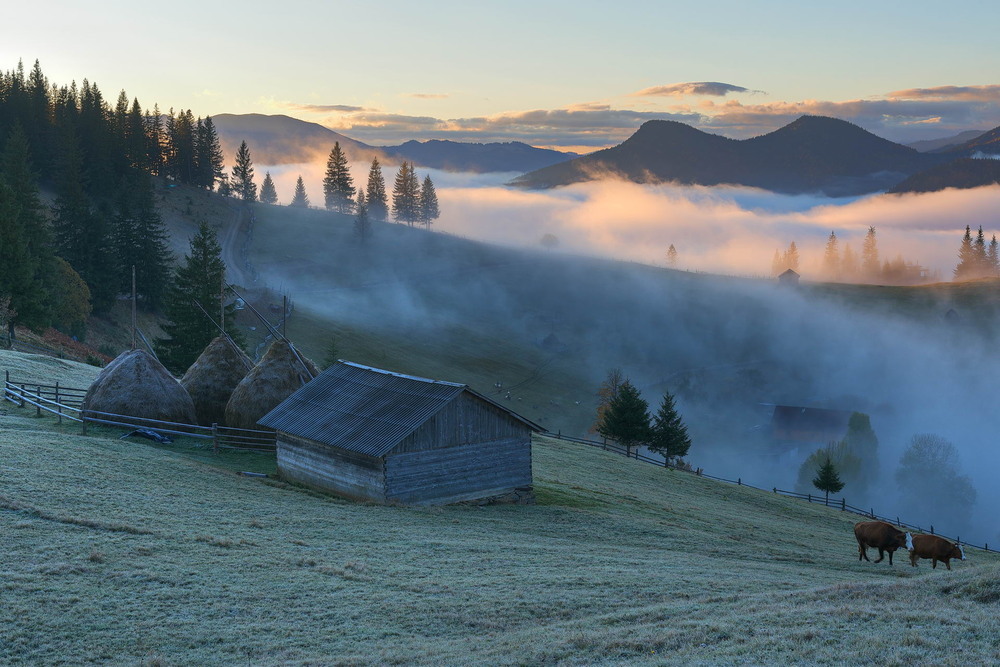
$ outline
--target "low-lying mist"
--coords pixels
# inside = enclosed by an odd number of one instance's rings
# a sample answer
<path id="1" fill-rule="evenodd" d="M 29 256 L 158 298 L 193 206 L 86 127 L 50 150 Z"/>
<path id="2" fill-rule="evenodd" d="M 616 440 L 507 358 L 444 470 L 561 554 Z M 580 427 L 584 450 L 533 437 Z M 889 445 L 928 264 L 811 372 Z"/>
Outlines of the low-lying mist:
<path id="1" fill-rule="evenodd" d="M 898 254 L 950 275 L 965 225 L 990 227 L 1000 203 L 1000 188 L 840 200 L 801 196 L 791 197 L 744 189 L 636 185 L 610 181 L 539 192 L 508 189 L 487 178 L 433 172 L 443 214 L 433 228 L 448 235 L 378 224 L 367 247 L 357 245 L 348 223 L 308 222 L 292 236 L 302 239 L 294 268 L 275 263 L 257 265 L 267 283 L 283 286 L 299 306 L 363 327 L 400 329 L 415 337 L 435 337 L 461 327 L 538 350 L 548 340 L 548 353 L 572 364 L 582 384 L 569 400 L 596 403 L 595 391 L 611 367 L 621 367 L 655 410 L 665 389 L 674 393 L 695 441 L 689 459 L 708 472 L 768 487 L 791 488 L 806 451 L 792 464 L 767 456 L 759 435 L 770 417 L 768 404 L 818 406 L 869 413 L 877 436 L 880 484 L 867 495 L 845 487 L 848 501 L 971 540 L 1000 543 L 1000 488 L 993 482 L 1000 468 L 993 403 L 1000 366 L 996 353 L 998 314 L 996 300 L 967 301 L 946 290 L 915 293 L 901 288 L 782 288 L 769 279 L 729 278 L 661 269 L 670 243 L 678 249 L 678 268 L 745 276 L 769 274 L 773 252 L 794 240 L 801 250 L 804 278 L 818 262 L 831 229 L 858 252 L 869 225 L 875 225 L 883 259 Z M 913 516 L 902 502 L 894 476 L 900 457 L 914 434 L 934 433 L 956 444 L 962 472 L 970 476 L 979 496 L 971 517 L 948 514 L 949 497 L 938 498 L 938 516 Z M 543 250 L 538 242 L 547 233 L 558 238 L 556 249 Z M 313 204 L 321 204 L 321 188 L 305 182 Z M 466 239 L 528 249 L 487 248 Z M 291 168 L 281 176 L 293 179 L 301 172 Z M 390 191 L 394 170 L 384 170 Z"/>

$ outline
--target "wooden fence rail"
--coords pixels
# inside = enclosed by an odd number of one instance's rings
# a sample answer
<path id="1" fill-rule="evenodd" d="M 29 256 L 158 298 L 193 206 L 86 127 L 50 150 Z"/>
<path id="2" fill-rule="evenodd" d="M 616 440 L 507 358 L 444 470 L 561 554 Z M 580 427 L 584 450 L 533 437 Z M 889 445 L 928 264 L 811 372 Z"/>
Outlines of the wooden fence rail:
<path id="1" fill-rule="evenodd" d="M 5 373 L 3 398 L 23 408 L 29 405 L 36 407 L 36 416 L 41 416 L 42 411 L 56 415 L 60 421 L 65 418 L 82 423 L 85 434 L 88 423 L 92 423 L 129 428 L 144 428 L 179 436 L 213 440 L 214 449 L 233 449 L 265 451 L 274 451 L 276 447 L 276 433 L 271 431 L 240 429 L 216 425 L 204 426 L 157 420 L 91 410 L 82 411 L 82 402 L 87 390 L 50 385 L 10 381 L 9 372 Z"/>
<path id="2" fill-rule="evenodd" d="M 876 514 L 873 508 L 865 509 L 849 505 L 844 498 L 828 498 L 824 495 L 818 495 L 782 490 L 776 488 L 766 489 L 743 482 L 741 477 L 734 480 L 705 474 L 700 468 L 693 470 L 688 467 L 674 466 L 664 459 L 657 459 L 639 454 L 617 444 L 574 437 L 547 431 L 541 435 L 558 439 L 587 445 L 633 458 L 639 461 L 686 472 L 718 481 L 740 485 L 758 490 L 817 503 L 876 520 L 881 520 L 911 531 L 925 533 L 936 534 L 932 524 L 928 530 L 915 524 L 902 522 L 899 517 L 887 517 Z M 978 545 L 962 542 L 957 535 L 951 540 L 962 543 L 966 547 L 974 548 L 989 552 L 1000 553 L 995 549 L 991 549 L 988 544 Z"/>

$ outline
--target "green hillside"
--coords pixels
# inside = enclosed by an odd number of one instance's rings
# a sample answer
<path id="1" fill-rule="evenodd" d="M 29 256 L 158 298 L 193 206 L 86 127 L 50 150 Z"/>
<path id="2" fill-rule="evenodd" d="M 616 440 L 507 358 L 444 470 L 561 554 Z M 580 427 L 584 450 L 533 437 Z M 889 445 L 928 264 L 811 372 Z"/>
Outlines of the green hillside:
<path id="1" fill-rule="evenodd" d="M 537 506 L 402 508 L 353 503 L 233 472 L 267 465 L 262 455 L 218 454 L 188 444 L 164 448 L 118 438 L 119 430 L 91 430 L 91 437 L 6 402 L 0 409 L 0 530 L 6 546 L 0 569 L 3 664 L 101 663 L 114 664 L 712 664 L 726 663 L 985 664 L 998 660 L 1000 558 L 978 552 L 947 570 L 912 569 L 900 553 L 894 566 L 858 562 L 851 526 L 857 517 L 762 492 L 655 467 L 578 445 L 538 437 L 532 446 Z M 1 352 L 0 365 L 44 377 L 53 370 L 48 360 Z"/>

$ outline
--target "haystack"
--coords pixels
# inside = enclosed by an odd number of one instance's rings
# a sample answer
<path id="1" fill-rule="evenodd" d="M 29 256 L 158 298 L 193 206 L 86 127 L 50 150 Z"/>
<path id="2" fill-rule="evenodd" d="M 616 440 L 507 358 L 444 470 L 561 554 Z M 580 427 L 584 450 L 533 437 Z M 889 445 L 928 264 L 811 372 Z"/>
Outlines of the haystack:
<path id="1" fill-rule="evenodd" d="M 299 354 L 312 374 L 308 374 L 287 342 L 277 339 L 271 345 L 259 363 L 246 375 L 233 392 L 226 407 L 225 414 L 225 424 L 230 427 L 258 430 L 265 430 L 256 422 L 314 377 L 319 375 L 319 370 L 313 362 Z"/>
<path id="2" fill-rule="evenodd" d="M 219 336 L 212 341 L 187 371 L 180 381 L 192 398 L 199 424 L 209 426 L 214 423 L 224 424 L 226 406 L 235 388 L 253 367 L 253 363 L 247 355 L 227 337 Z"/>
<path id="3" fill-rule="evenodd" d="M 195 410 L 192 400 L 187 391 L 152 355 L 142 349 L 135 349 L 121 354 L 105 367 L 87 391 L 82 406 L 83 411 L 96 411 L 145 419 L 191 424 L 195 424 Z M 101 415 L 92 415 L 96 418 L 106 418 Z M 151 428 L 156 428 L 156 424 L 149 424 Z"/>

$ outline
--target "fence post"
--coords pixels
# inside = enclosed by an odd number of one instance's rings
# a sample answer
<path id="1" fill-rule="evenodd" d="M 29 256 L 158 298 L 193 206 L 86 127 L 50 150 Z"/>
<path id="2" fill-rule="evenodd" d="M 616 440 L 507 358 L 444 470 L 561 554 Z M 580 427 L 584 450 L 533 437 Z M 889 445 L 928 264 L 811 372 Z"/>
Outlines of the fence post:
<path id="1" fill-rule="evenodd" d="M 841 506 L 842 511 L 846 511 L 846 499 L 842 497 L 842 503 L 841 501 L 842 508 Z"/>
<path id="2" fill-rule="evenodd" d="M 810 504 L 812 502 L 811 498 L 811 494 L 807 494 L 807 500 Z"/>
<path id="3" fill-rule="evenodd" d="M 87 434 L 87 418 L 83 412 L 80 413 L 81 418 L 82 428 L 82 433 L 85 437 Z"/>
<path id="4" fill-rule="evenodd" d="M 738 478 L 738 485 L 742 486 L 741 478 Z"/>
<path id="5" fill-rule="evenodd" d="M 55 400 L 57 407 L 58 419 L 58 423 L 61 424 L 62 420 L 62 406 L 60 400 L 59 387 L 59 383 L 57 379 L 55 386 Z"/>
<path id="6" fill-rule="evenodd" d="M 931 525 L 930 528 L 930 534 L 933 535 L 935 534 L 933 525 Z"/>
<path id="7" fill-rule="evenodd" d="M 41 397 L 42 399 L 41 392 L 41 387 L 40 385 L 36 387 L 36 417 L 41 417 Z"/>
<path id="8" fill-rule="evenodd" d="M 773 487 L 773 493 L 777 494 L 777 490 L 776 487 Z"/>
<path id="9" fill-rule="evenodd" d="M 213 452 L 217 453 L 219 448 L 218 431 L 218 424 L 214 422 L 212 424 L 213 450 Z"/>
<path id="10" fill-rule="evenodd" d="M 23 382 L 20 386 L 20 391 L 19 395 L 20 401 L 20 407 L 23 409 L 25 406 L 24 394 L 26 390 L 25 391 L 25 386 Z"/>

